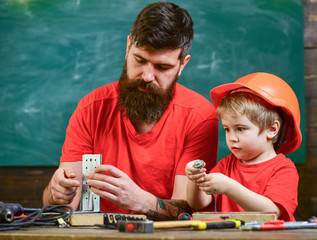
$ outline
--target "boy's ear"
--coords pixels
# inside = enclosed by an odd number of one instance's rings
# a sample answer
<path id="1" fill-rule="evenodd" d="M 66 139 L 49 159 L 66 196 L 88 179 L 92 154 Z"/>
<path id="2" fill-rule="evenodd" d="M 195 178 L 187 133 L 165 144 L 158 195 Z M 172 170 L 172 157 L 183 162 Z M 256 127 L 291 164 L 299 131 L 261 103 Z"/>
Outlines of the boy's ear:
<path id="1" fill-rule="evenodd" d="M 276 119 L 270 127 L 269 127 L 268 131 L 267 136 L 269 139 L 273 139 L 278 133 L 280 128 L 280 122 L 277 120 Z"/>

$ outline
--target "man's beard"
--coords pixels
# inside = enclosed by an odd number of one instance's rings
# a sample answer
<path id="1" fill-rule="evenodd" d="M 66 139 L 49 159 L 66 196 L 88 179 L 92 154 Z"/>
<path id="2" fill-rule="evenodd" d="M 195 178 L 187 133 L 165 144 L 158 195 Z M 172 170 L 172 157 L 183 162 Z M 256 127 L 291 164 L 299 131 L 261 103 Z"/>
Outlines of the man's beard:
<path id="1" fill-rule="evenodd" d="M 156 122 L 160 119 L 168 107 L 171 100 L 173 96 L 175 84 L 177 80 L 178 76 L 176 75 L 174 80 L 172 84 L 165 91 L 155 86 L 150 82 L 146 82 L 142 79 L 136 79 L 132 80 L 128 78 L 127 73 L 127 67 L 125 62 L 122 74 L 120 78 L 119 84 L 119 88 L 118 109 L 127 116 L 130 120 L 132 124 L 137 124 L 144 123 L 148 124 Z M 149 92 L 142 92 L 137 88 L 140 87 L 147 90 Z"/>

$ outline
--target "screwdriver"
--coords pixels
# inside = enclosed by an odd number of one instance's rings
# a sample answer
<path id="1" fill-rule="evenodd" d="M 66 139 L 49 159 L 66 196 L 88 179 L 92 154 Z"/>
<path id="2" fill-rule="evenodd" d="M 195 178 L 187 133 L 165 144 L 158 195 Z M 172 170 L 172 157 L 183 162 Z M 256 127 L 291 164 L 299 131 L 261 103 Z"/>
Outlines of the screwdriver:
<path id="1" fill-rule="evenodd" d="M 28 213 L 40 210 L 41 209 L 33 208 L 23 208 L 21 204 L 15 203 L 4 203 L 0 201 L 0 207 L 4 208 L 9 209 L 11 210 L 14 216 L 19 216 L 23 214 L 24 213 Z"/>
<path id="2" fill-rule="evenodd" d="M 191 226 L 192 229 L 196 230 L 215 229 L 232 228 L 236 228 L 242 226 L 240 225 L 244 225 L 244 221 L 237 220 L 231 219 L 227 219 L 229 220 L 206 222 L 201 222 L 193 223 Z"/>
<path id="3" fill-rule="evenodd" d="M 317 223 L 315 223 L 311 221 L 294 221 L 296 222 L 280 220 L 279 219 L 277 220 L 271 220 L 265 223 L 261 224 L 252 224 L 246 225 L 240 228 L 242 230 L 279 230 L 298 229 L 310 229 L 317 228 Z"/>

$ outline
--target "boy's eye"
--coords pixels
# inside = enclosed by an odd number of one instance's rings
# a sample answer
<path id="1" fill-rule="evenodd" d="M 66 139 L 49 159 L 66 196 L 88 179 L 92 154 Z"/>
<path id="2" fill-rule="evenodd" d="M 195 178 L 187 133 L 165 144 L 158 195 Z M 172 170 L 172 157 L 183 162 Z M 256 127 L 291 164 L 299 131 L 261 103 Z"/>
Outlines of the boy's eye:
<path id="1" fill-rule="evenodd" d="M 229 132 L 229 128 L 224 128 L 225 133 L 226 132 Z"/>
<path id="2" fill-rule="evenodd" d="M 241 127 L 238 127 L 237 130 L 239 131 L 243 131 L 245 129 Z"/>

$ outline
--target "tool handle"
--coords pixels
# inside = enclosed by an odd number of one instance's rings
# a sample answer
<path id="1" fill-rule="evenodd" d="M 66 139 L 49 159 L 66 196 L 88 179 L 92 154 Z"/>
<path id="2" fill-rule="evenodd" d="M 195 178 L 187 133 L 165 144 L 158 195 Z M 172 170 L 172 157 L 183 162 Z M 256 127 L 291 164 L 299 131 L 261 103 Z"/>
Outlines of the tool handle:
<path id="1" fill-rule="evenodd" d="M 154 229 L 160 229 L 177 228 L 189 227 L 194 223 L 199 223 L 200 221 L 187 220 L 183 220 L 181 221 L 160 221 L 154 222 Z"/>
<path id="2" fill-rule="evenodd" d="M 205 229 L 214 229 L 231 228 L 235 228 L 236 226 L 236 222 L 232 221 L 224 221 L 222 222 L 207 222 L 206 225 L 207 228 Z"/>
<path id="3" fill-rule="evenodd" d="M 0 202 L 0 207 L 7 208 L 11 210 L 13 212 L 14 216 L 18 216 L 22 215 L 24 211 L 22 205 L 15 203 L 6 203 Z"/>
<path id="4" fill-rule="evenodd" d="M 232 228 L 240 227 L 242 223 L 241 221 L 235 220 L 226 220 L 222 221 L 204 222 L 195 223 L 191 225 L 192 228 L 196 230 L 214 229 Z"/>
<path id="5" fill-rule="evenodd" d="M 9 223 L 13 221 L 14 217 L 14 215 L 12 211 L 8 208 L 2 207 L 0 205 L 0 223 Z"/>

